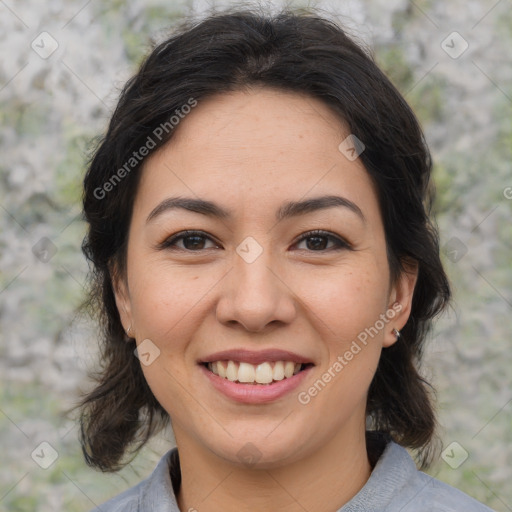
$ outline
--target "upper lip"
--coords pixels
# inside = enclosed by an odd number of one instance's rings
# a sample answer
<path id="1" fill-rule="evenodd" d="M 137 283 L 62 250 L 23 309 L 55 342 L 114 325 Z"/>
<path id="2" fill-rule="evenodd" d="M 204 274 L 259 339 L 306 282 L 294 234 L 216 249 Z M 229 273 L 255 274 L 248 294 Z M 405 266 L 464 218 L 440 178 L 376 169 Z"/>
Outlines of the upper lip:
<path id="1" fill-rule="evenodd" d="M 203 358 L 198 362 L 203 363 L 207 363 L 216 361 L 229 360 L 240 362 L 245 362 L 253 364 L 260 364 L 264 362 L 287 361 L 304 364 L 305 363 L 312 363 L 311 359 L 293 352 L 277 349 L 270 349 L 259 351 L 252 351 L 244 349 L 232 349 L 217 352 Z"/>

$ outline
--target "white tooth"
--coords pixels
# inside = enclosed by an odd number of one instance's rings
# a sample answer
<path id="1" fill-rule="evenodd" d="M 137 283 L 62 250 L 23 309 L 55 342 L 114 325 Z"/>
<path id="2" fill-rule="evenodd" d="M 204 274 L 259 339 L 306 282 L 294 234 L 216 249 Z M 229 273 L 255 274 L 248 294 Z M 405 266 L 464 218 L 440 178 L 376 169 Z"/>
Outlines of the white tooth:
<path id="1" fill-rule="evenodd" d="M 217 364 L 217 371 L 219 376 L 223 378 L 226 378 L 226 367 L 224 362 L 222 361 L 218 361 Z"/>
<path id="2" fill-rule="evenodd" d="M 226 378 L 229 380 L 234 382 L 238 377 L 238 368 L 237 366 L 234 362 L 230 360 L 228 363 L 226 371 Z"/>
<path id="3" fill-rule="evenodd" d="M 265 362 L 258 365 L 256 369 L 255 376 L 256 382 L 263 384 L 271 383 L 273 379 L 273 372 L 270 363 Z"/>
<path id="4" fill-rule="evenodd" d="M 284 365 L 283 361 L 277 361 L 274 366 L 273 371 L 273 380 L 278 381 L 283 380 L 285 375 L 284 370 Z"/>
<path id="5" fill-rule="evenodd" d="M 239 362 L 231 361 L 217 361 L 208 363 L 208 368 L 215 374 L 234 382 L 235 381 L 246 383 L 253 383 L 268 384 L 273 381 L 278 381 L 291 377 L 299 372 L 302 365 L 291 361 L 264 362 L 257 366 L 244 362 Z"/>
<path id="6" fill-rule="evenodd" d="M 292 377 L 294 373 L 295 364 L 293 362 L 289 361 L 287 361 L 284 366 L 284 374 L 286 378 Z"/>
<path id="7" fill-rule="evenodd" d="M 253 365 L 248 363 L 240 362 L 238 372 L 238 381 L 248 383 L 254 382 L 255 378 L 255 370 Z"/>

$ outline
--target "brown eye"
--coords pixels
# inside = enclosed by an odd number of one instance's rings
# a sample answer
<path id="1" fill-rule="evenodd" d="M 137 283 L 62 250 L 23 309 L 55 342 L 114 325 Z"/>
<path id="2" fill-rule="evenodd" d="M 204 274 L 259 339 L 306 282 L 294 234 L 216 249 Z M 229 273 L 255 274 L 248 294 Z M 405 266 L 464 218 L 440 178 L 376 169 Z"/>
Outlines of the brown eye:
<path id="1" fill-rule="evenodd" d="M 199 235 L 190 235 L 192 236 L 180 237 L 183 241 L 183 246 L 188 250 L 203 249 L 205 245 L 205 239 L 203 236 Z"/>
<path id="2" fill-rule="evenodd" d="M 317 252 L 329 250 L 344 249 L 351 249 L 350 245 L 342 239 L 328 232 L 320 230 L 309 232 L 302 235 L 297 244 L 304 242 L 308 251 L 313 251 Z M 329 243 L 333 244 L 328 248 Z"/>
<path id="3" fill-rule="evenodd" d="M 322 250 L 326 248 L 329 242 L 329 238 L 322 236 L 315 236 L 313 237 L 308 237 L 306 240 L 306 245 L 308 249 L 313 250 Z"/>
<path id="4" fill-rule="evenodd" d="M 185 231 L 173 235 L 162 242 L 158 247 L 162 249 L 176 249 L 194 252 L 214 247 L 218 247 L 208 235 L 200 231 Z M 207 247 L 207 242 L 210 242 L 214 245 Z"/>

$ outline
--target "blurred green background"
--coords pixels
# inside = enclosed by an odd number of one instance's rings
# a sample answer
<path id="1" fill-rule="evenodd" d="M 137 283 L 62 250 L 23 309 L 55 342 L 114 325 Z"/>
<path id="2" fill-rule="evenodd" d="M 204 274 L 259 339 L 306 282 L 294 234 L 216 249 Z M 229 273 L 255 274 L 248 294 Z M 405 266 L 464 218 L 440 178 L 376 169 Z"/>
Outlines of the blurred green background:
<path id="1" fill-rule="evenodd" d="M 91 322 L 76 314 L 83 297 L 87 267 L 79 248 L 85 231 L 80 216 L 81 181 L 91 140 L 103 133 L 121 87 L 154 42 L 164 38 L 173 22 L 185 13 L 201 16 L 209 4 L 220 8 L 234 3 L 152 0 L 97 2 L 62 0 L 44 3 L 0 1 L 0 339 L 0 428 L 4 462 L 0 468 L 0 510 L 84 512 L 146 477 L 172 442 L 172 433 L 159 435 L 125 470 L 111 476 L 95 472 L 85 465 L 78 444 L 76 423 L 63 412 L 76 401 L 79 389 L 87 389 L 86 370 L 95 363 L 96 340 Z M 499 511 L 512 511 L 512 320 L 512 156 L 512 68 L 509 49 L 512 43 L 512 12 L 509 1 L 356 1 L 347 2 L 288 2 L 289 6 L 317 6 L 326 10 L 374 49 L 376 59 L 415 110 L 423 126 L 435 160 L 436 208 L 445 265 L 454 287 L 454 308 L 436 324 L 422 370 L 437 388 L 442 444 L 462 464 L 453 464 L 453 457 L 441 458 L 428 472 L 462 490 Z M 58 458 L 47 470 L 36 464 L 42 441 L 51 444 Z M 273 11 L 283 4 L 273 1 Z"/>

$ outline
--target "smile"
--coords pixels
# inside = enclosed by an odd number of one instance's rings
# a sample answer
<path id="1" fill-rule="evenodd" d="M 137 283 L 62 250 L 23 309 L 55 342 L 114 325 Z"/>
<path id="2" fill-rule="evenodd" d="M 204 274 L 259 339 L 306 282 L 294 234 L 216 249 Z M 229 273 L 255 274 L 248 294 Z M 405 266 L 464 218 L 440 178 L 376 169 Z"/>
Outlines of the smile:
<path id="1" fill-rule="evenodd" d="M 239 348 L 233 348 L 205 355 L 198 360 L 198 366 L 204 376 L 209 388 L 218 392 L 233 401 L 246 404 L 265 404 L 283 398 L 297 388 L 308 376 L 315 366 L 314 359 L 310 356 L 276 348 L 272 348 L 256 351 Z"/>
<path id="2" fill-rule="evenodd" d="M 285 361 L 263 362 L 257 365 L 246 362 L 230 361 L 216 361 L 205 363 L 206 367 L 215 375 L 233 382 L 248 384 L 262 384 L 267 385 L 290 378 L 306 368 L 307 364 L 296 363 L 292 361 Z"/>

